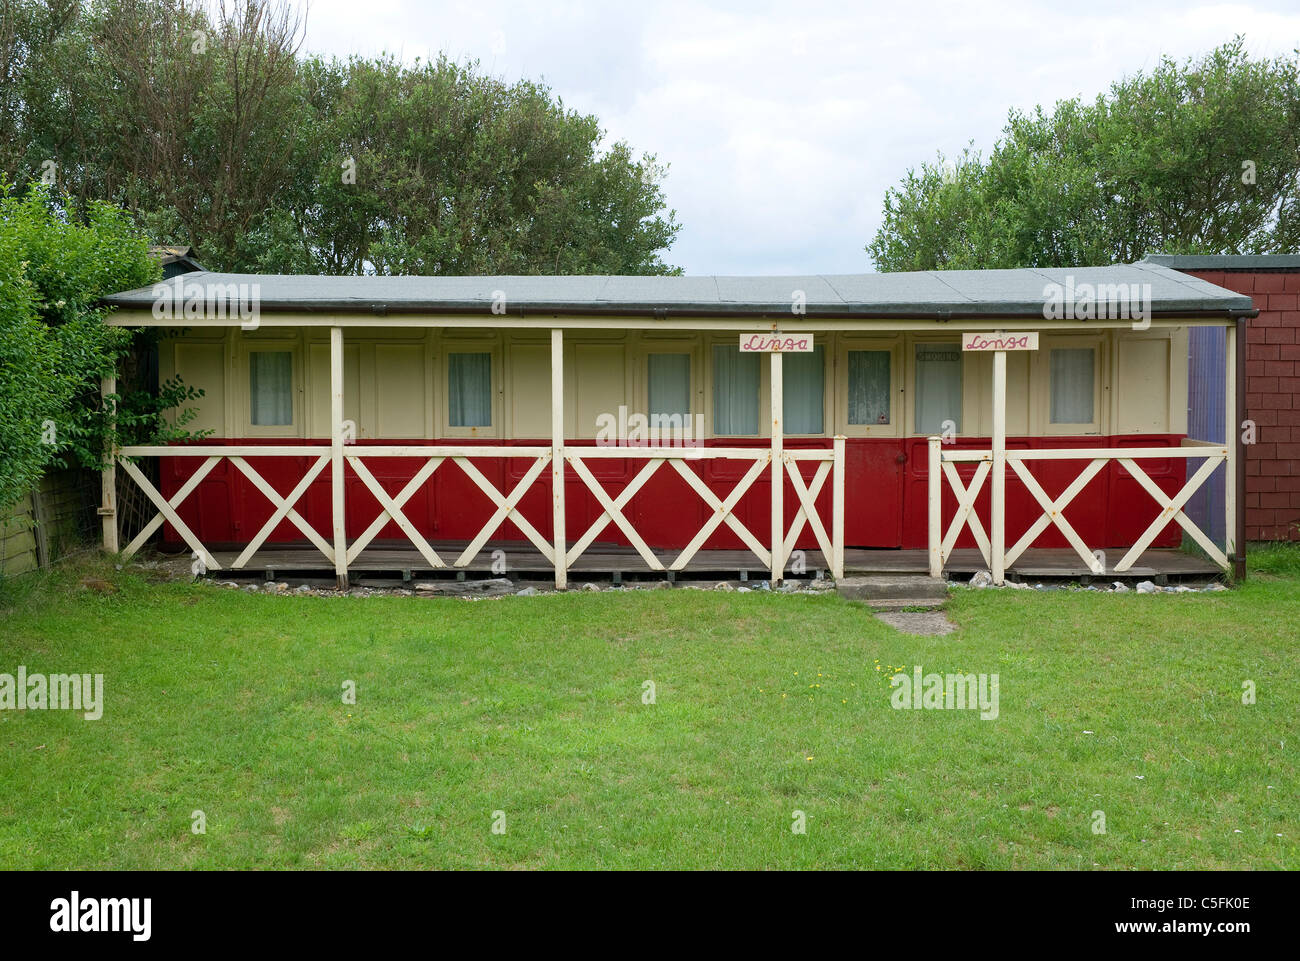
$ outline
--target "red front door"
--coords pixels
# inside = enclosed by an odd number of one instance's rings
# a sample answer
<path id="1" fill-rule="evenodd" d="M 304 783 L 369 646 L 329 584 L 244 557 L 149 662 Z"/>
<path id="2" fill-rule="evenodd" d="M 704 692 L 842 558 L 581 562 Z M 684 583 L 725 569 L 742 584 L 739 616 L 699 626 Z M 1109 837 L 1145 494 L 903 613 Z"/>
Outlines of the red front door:
<path id="1" fill-rule="evenodd" d="M 845 545 L 851 547 L 898 548 L 903 546 L 903 513 L 904 479 L 908 458 L 908 440 L 893 438 L 850 438 L 846 441 L 845 502 Z M 923 454 L 926 442 L 921 437 Z"/>

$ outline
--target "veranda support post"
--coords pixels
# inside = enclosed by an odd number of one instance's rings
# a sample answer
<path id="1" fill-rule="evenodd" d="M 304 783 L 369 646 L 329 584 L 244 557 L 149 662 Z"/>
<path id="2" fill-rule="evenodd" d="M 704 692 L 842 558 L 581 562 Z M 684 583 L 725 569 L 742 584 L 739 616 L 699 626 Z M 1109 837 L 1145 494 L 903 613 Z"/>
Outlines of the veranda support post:
<path id="1" fill-rule="evenodd" d="M 119 535 L 116 505 L 116 472 L 117 452 L 114 435 L 104 453 L 101 471 L 101 505 L 97 511 L 102 520 L 102 532 L 103 548 L 106 553 L 115 554 L 119 553 Z M 107 410 L 111 428 L 115 426 L 116 405 L 108 399 L 116 393 L 116 375 L 112 374 L 101 379 L 101 398 Z"/>
<path id="2" fill-rule="evenodd" d="M 336 572 L 336 585 L 339 590 L 346 590 L 349 586 L 345 521 L 343 392 L 343 332 L 341 327 L 331 327 L 330 346 L 331 394 L 331 477 L 334 560 Z"/>
<path id="3" fill-rule="evenodd" d="M 783 398 L 782 355 L 778 352 L 770 352 L 771 474 L 771 545 L 770 582 L 773 588 L 779 587 L 783 579 L 784 560 L 783 553 L 784 530 L 783 515 L 784 466 L 783 457 Z"/>
<path id="4" fill-rule="evenodd" d="M 551 332 L 551 458 L 553 501 L 553 539 L 555 582 L 557 590 L 567 589 L 566 531 L 565 524 L 565 488 L 563 353 L 563 330 L 555 327 Z"/>
<path id="5" fill-rule="evenodd" d="M 928 493 L 927 497 L 928 521 L 929 574 L 933 577 L 941 577 L 943 568 L 942 543 L 941 498 L 942 494 L 941 461 L 941 437 L 931 435 L 928 439 Z"/>
<path id="6" fill-rule="evenodd" d="M 1237 581 L 1244 581 L 1247 575 L 1246 552 L 1247 548 L 1246 529 L 1245 495 L 1247 486 L 1244 438 L 1239 428 L 1232 439 L 1231 454 L 1234 460 L 1237 496 L 1235 500 L 1234 576 Z M 1235 416 L 1240 429 L 1241 418 L 1247 410 L 1246 397 L 1247 380 L 1246 371 L 1248 338 L 1247 333 L 1248 320 L 1244 317 L 1237 317 L 1235 329 Z"/>
<path id="7" fill-rule="evenodd" d="M 1236 398 L 1237 365 L 1236 361 L 1237 343 L 1235 324 L 1225 327 L 1225 389 L 1224 393 L 1225 427 L 1224 441 L 1226 449 L 1224 498 L 1225 514 L 1225 527 L 1224 552 L 1230 566 L 1235 566 L 1236 541 L 1237 459 L 1240 431 L 1237 421 Z"/>
<path id="8" fill-rule="evenodd" d="M 1000 586 L 1004 584 L 1005 576 L 1005 492 L 1006 470 L 1006 351 L 999 350 L 994 353 L 993 364 L 993 407 L 992 466 L 991 545 L 991 572 L 994 584 Z"/>
<path id="9" fill-rule="evenodd" d="M 845 497 L 846 497 L 845 472 L 846 436 L 836 435 L 833 441 L 833 468 L 832 481 L 833 485 L 832 498 L 832 543 L 831 574 L 837 581 L 843 579 Z"/>

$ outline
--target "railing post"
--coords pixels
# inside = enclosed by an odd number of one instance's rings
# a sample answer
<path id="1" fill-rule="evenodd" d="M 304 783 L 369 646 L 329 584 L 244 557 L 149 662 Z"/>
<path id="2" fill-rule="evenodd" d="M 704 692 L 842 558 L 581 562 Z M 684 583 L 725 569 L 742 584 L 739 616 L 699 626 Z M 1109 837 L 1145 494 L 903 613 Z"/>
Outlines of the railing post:
<path id="1" fill-rule="evenodd" d="M 846 491 L 845 486 L 845 455 L 846 439 L 844 435 L 835 435 L 833 443 L 834 458 L 832 472 L 833 494 L 832 517 L 832 530 L 831 534 L 833 555 L 831 559 L 831 574 L 837 580 L 844 578 L 844 524 Z"/>
<path id="2" fill-rule="evenodd" d="M 97 511 L 102 519 L 102 538 L 104 551 L 109 554 L 119 554 L 119 538 L 116 489 L 116 468 L 118 452 L 116 445 L 116 405 L 108 399 L 116 393 L 116 374 L 111 374 L 101 379 L 101 398 L 106 408 L 110 408 L 107 415 L 109 422 L 109 434 L 101 471 L 101 505 Z"/>
<path id="3" fill-rule="evenodd" d="M 942 486 L 941 481 L 941 437 L 931 435 L 928 439 L 928 528 L 929 572 L 932 577 L 941 577 L 943 569 L 941 513 Z"/>
<path id="4" fill-rule="evenodd" d="M 771 352 L 770 360 L 771 494 L 771 563 L 770 584 L 775 589 L 783 580 L 784 561 L 783 552 L 784 535 L 783 504 L 784 475 L 783 432 L 783 398 L 782 355 L 778 352 Z"/>
<path id="5" fill-rule="evenodd" d="M 1225 446 L 1226 450 L 1225 469 L 1225 524 L 1224 553 L 1231 568 L 1235 570 L 1235 563 L 1237 523 L 1237 499 L 1239 495 L 1237 488 L 1237 461 L 1239 454 L 1240 431 L 1236 407 L 1237 393 L 1237 369 L 1236 354 L 1238 349 L 1236 324 L 1230 324 L 1225 327 Z"/>
<path id="6" fill-rule="evenodd" d="M 565 472 L 564 427 L 563 350 L 563 330 L 555 327 L 551 332 L 551 392 L 552 438 L 551 456 L 553 499 L 553 547 L 555 558 L 555 585 L 557 590 L 564 590 L 567 586 L 566 534 L 565 521 Z"/>
<path id="7" fill-rule="evenodd" d="M 1005 494 L 1006 472 L 1006 351 L 999 350 L 994 353 L 993 366 L 993 394 L 992 485 L 991 526 L 990 532 L 992 577 L 994 585 L 1003 586 L 1005 578 Z"/>
<path id="8" fill-rule="evenodd" d="M 349 585 L 347 565 L 347 546 L 345 522 L 344 458 L 343 389 L 343 330 L 336 326 L 330 329 L 331 415 L 331 478 L 333 545 L 337 589 L 346 590 Z"/>

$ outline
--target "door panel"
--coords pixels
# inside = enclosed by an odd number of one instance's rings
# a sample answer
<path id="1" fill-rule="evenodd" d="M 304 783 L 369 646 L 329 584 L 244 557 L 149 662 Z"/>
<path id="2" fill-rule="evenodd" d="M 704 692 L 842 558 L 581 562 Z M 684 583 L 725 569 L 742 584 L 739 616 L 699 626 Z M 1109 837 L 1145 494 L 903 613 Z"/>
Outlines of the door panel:
<path id="1" fill-rule="evenodd" d="M 905 462 L 908 440 L 893 438 L 850 438 L 846 441 L 845 512 L 845 545 L 852 547 L 898 548 L 903 546 L 903 501 Z M 924 438 L 920 446 L 924 453 Z"/>

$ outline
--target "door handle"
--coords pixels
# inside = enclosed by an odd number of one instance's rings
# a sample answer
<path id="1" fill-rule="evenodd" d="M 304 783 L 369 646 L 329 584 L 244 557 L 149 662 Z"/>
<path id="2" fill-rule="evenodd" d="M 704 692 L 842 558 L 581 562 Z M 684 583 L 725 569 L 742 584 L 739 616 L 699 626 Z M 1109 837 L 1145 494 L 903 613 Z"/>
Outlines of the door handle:
<path id="1" fill-rule="evenodd" d="M 901 465 L 906 463 L 908 458 L 906 452 L 900 453 L 896 456 L 896 463 Z"/>

